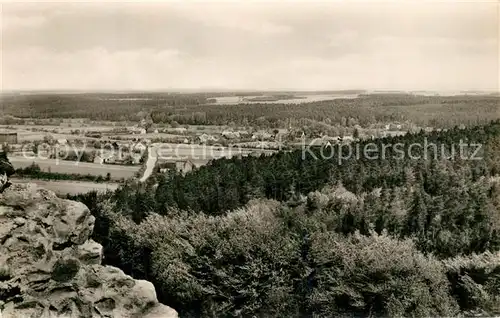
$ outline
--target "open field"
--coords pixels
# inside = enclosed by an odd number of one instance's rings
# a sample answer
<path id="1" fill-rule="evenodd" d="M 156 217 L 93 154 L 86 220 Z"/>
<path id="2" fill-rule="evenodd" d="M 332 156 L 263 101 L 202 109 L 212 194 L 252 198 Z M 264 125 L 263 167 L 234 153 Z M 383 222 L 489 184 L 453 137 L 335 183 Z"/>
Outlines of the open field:
<path id="1" fill-rule="evenodd" d="M 45 131 L 33 131 L 25 125 L 11 125 L 7 126 L 3 125 L 0 125 L 0 130 L 3 132 L 15 132 L 18 134 L 18 138 L 19 142 L 28 142 L 43 141 L 46 136 L 56 139 L 60 139 L 75 140 L 75 139 L 82 140 L 96 140 L 96 138 L 87 137 L 82 135 L 77 135 L 63 132 L 62 130 L 54 133 L 51 129 L 46 128 Z"/>
<path id="2" fill-rule="evenodd" d="M 139 139 L 154 139 L 156 138 L 174 140 L 181 140 L 186 137 L 186 134 L 163 133 L 161 132 L 157 133 L 135 134 L 131 133 L 125 134 L 113 133 L 113 127 L 97 126 L 76 127 L 70 128 L 58 126 L 26 125 L 0 125 L 0 130 L 3 132 L 14 132 L 18 133 L 19 142 L 31 142 L 44 140 L 44 137 L 49 136 L 55 139 L 78 140 L 94 141 L 100 138 L 85 136 L 85 134 L 89 132 L 96 132 L 105 133 L 106 135 L 103 140 L 108 141 L 115 141 Z M 76 134 L 71 132 L 76 130 L 80 131 Z M 127 128 L 131 129 L 131 127 L 121 127 L 123 128 Z"/>
<path id="3" fill-rule="evenodd" d="M 118 188 L 118 184 L 114 183 L 94 183 L 90 182 L 70 181 L 50 181 L 31 179 L 26 179 L 14 178 L 10 181 L 13 183 L 34 183 L 42 187 L 52 191 L 59 195 L 63 195 L 70 194 L 74 195 L 87 192 L 94 191 L 104 192 L 108 190 L 115 190 Z"/>
<path id="4" fill-rule="evenodd" d="M 14 129 L 23 131 L 27 131 L 35 133 L 38 132 L 43 133 L 47 132 L 61 134 L 71 134 L 73 131 L 78 130 L 83 133 L 91 131 L 96 132 L 109 132 L 116 128 L 126 126 L 103 126 L 97 125 L 75 124 L 71 124 L 71 127 L 65 124 L 59 125 L 36 125 L 12 124 L 10 125 L 0 125 L 0 128 L 9 129 Z"/>
<path id="5" fill-rule="evenodd" d="M 43 159 L 35 158 L 35 159 L 20 157 L 10 157 L 9 159 L 15 168 L 26 168 L 34 162 L 40 167 L 42 171 L 50 171 L 55 173 L 78 174 L 89 174 L 98 176 L 100 175 L 104 177 L 107 173 L 111 173 L 111 178 L 115 180 L 125 178 L 129 178 L 134 177 L 135 173 L 140 170 L 140 166 L 131 166 L 115 165 L 79 162 L 50 159 Z"/>

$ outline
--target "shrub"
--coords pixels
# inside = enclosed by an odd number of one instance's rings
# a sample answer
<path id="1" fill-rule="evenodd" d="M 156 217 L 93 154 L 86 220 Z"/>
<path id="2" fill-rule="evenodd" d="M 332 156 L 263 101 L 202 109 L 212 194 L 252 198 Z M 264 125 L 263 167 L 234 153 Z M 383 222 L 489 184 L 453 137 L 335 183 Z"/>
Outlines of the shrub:
<path id="1" fill-rule="evenodd" d="M 319 224 L 319 217 L 304 210 L 285 208 L 274 201 L 253 201 L 246 207 L 221 216 L 211 216 L 172 210 L 168 216 L 150 215 L 139 225 L 121 216 L 112 218 L 110 234 L 111 248 L 117 251 L 117 260 L 125 271 L 141 278 L 146 278 L 154 282 L 160 300 L 178 310 L 181 315 L 217 317 L 222 316 L 242 316 L 291 317 L 314 316 L 323 317 L 352 315 L 367 316 L 450 316 L 458 313 L 458 305 L 451 295 L 444 263 L 418 251 L 411 240 L 398 240 L 385 234 L 379 235 L 373 232 L 367 237 L 358 233 L 348 236 L 338 234 Z"/>
<path id="2" fill-rule="evenodd" d="M 445 266 L 448 278 L 451 284 L 453 296 L 456 298 L 460 306 L 463 311 L 485 311 L 489 317 L 500 314 L 500 253 L 493 253 L 487 252 L 478 255 L 474 254 L 470 256 L 460 256 L 450 259 L 444 261 Z"/>
<path id="3" fill-rule="evenodd" d="M 293 278 L 289 269 L 297 261 L 298 247 L 295 241 L 285 229 L 275 214 L 278 205 L 270 200 L 252 204 L 248 207 L 231 213 L 226 216 L 212 217 L 203 215 L 170 217 L 151 216 L 141 223 L 137 232 L 137 238 L 142 238 L 142 244 L 153 249 L 151 269 L 161 293 L 180 313 L 215 317 L 224 316 L 252 316 L 256 315 L 275 316 L 296 312 L 299 304 L 293 297 Z"/>
<path id="4" fill-rule="evenodd" d="M 325 232 L 313 235 L 311 248 L 315 266 L 315 272 L 312 278 L 314 289 L 308 300 L 309 307 L 319 315 L 328 317 L 347 315 L 374 316 L 416 316 L 420 317 L 431 316 L 449 316 L 457 313 L 456 303 L 449 295 L 448 283 L 443 265 L 439 261 L 421 254 L 410 240 L 400 241 L 385 235 L 378 235 L 372 232 L 370 236 L 362 236 L 357 233 L 347 238 L 333 233 Z"/>

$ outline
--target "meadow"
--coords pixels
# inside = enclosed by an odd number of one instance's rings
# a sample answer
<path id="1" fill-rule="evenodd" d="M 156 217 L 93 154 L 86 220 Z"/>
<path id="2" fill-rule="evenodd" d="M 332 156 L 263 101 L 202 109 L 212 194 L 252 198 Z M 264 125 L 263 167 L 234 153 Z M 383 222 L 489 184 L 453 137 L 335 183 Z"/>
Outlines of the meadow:
<path id="1" fill-rule="evenodd" d="M 116 180 L 131 178 L 139 171 L 140 166 L 129 166 L 105 164 L 89 163 L 69 161 L 53 159 L 48 159 L 16 157 L 10 157 L 9 159 L 16 169 L 29 167 L 32 163 L 36 163 L 40 167 L 42 171 L 58 173 L 73 174 L 73 173 L 80 174 L 90 174 L 105 177 L 109 172 L 111 176 L 111 179 Z"/>
<path id="2" fill-rule="evenodd" d="M 11 182 L 18 183 L 33 183 L 39 186 L 52 191 L 59 195 L 63 196 L 68 194 L 75 195 L 81 193 L 85 193 L 93 191 L 100 192 L 113 191 L 118 188 L 118 184 L 114 183 L 96 183 L 92 182 L 72 181 L 51 181 L 34 179 L 18 178 L 13 178 Z"/>

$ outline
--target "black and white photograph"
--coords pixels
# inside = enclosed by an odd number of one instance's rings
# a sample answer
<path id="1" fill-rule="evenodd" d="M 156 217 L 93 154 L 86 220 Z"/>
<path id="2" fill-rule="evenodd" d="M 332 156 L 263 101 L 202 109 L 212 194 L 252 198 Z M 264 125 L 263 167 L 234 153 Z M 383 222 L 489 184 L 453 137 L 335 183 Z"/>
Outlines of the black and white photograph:
<path id="1" fill-rule="evenodd" d="M 0 0 L 0 318 L 169 318 L 226 317 L 257 318 L 500 317 L 500 1 L 422 0 L 304 0 L 24 1 Z"/>

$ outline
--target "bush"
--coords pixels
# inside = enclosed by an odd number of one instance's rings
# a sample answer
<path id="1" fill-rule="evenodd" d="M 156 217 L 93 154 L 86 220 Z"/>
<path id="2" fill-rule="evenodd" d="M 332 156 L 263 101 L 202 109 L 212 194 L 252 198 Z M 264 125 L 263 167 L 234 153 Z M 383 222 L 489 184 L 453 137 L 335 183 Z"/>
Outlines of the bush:
<path id="1" fill-rule="evenodd" d="M 327 317 L 350 315 L 394 317 L 407 316 L 427 317 L 432 316 L 448 316 L 457 314 L 457 305 L 450 296 L 444 267 L 439 261 L 421 254 L 409 240 L 400 241 L 385 235 L 373 233 L 369 236 L 362 236 L 357 233 L 347 238 L 328 232 L 313 235 L 311 247 L 315 268 L 312 282 L 314 289 L 308 300 L 309 308 L 317 314 Z"/>
<path id="2" fill-rule="evenodd" d="M 492 316 L 500 314 L 500 253 L 493 253 L 487 252 L 479 255 L 475 254 L 467 257 L 461 256 L 446 260 L 444 262 L 448 278 L 451 284 L 453 294 L 463 311 L 471 311 L 473 312 L 478 310 L 485 311 L 488 316 Z"/>
<path id="3" fill-rule="evenodd" d="M 318 217 L 304 209 L 288 209 L 274 201 L 252 201 L 247 207 L 217 217 L 174 210 L 168 216 L 150 215 L 139 224 L 111 212 L 107 217 L 109 229 L 105 249 L 115 254 L 107 260 L 118 263 L 129 274 L 150 280 L 155 284 L 160 301 L 176 309 L 181 315 L 210 317 L 231 316 L 299 317 L 306 316 L 326 317 L 351 315 L 366 316 L 449 316 L 457 314 L 459 308 L 451 293 L 445 267 L 441 261 L 418 251 L 411 240 L 399 240 L 386 234 L 378 235 L 372 231 L 368 237 L 357 233 L 347 236 L 333 232 L 321 225 Z"/>
<path id="4" fill-rule="evenodd" d="M 151 216 L 141 223 L 137 232 L 137 238 L 144 238 L 142 243 L 153 250 L 151 266 L 152 273 L 162 296 L 169 301 L 172 306 L 184 314 L 200 315 L 212 317 L 227 316 L 251 316 L 255 315 L 276 316 L 296 312 L 300 304 L 294 299 L 293 278 L 288 268 L 297 261 L 298 246 L 276 217 L 274 211 L 278 205 L 273 202 L 260 202 L 222 217 L 209 217 L 204 215 L 169 217 Z"/>

